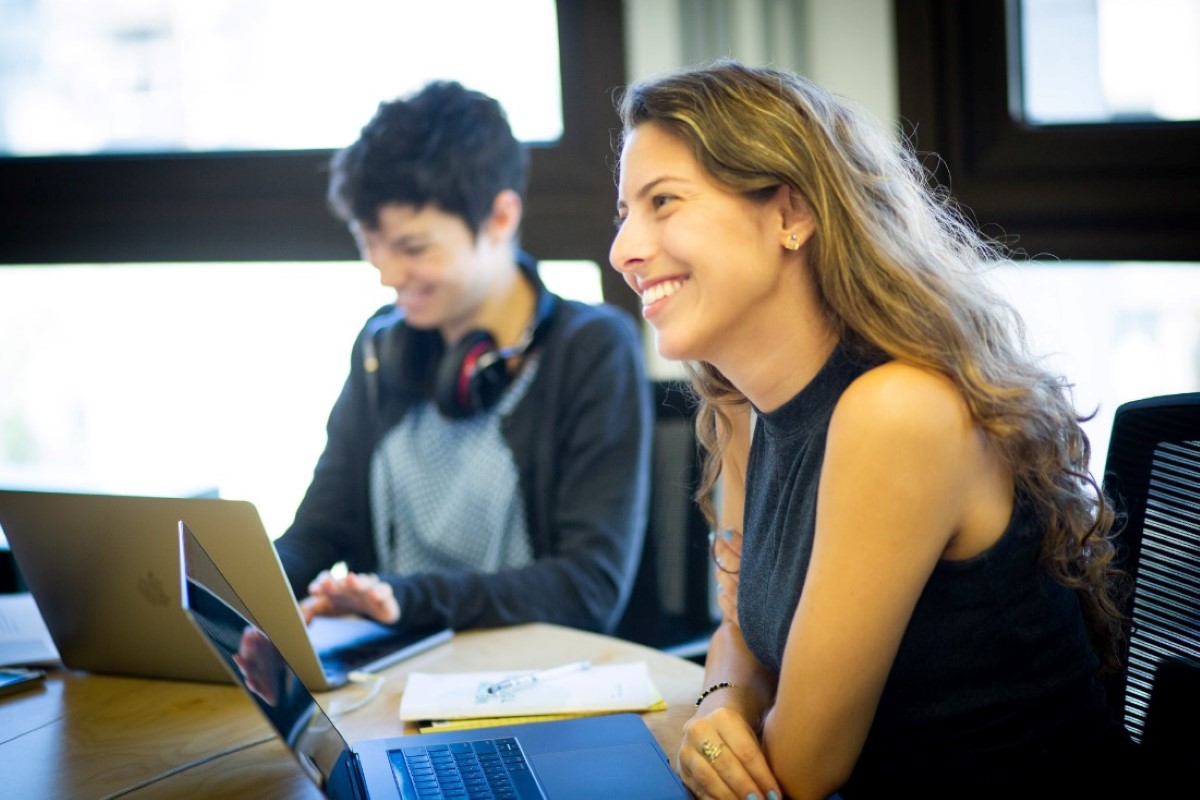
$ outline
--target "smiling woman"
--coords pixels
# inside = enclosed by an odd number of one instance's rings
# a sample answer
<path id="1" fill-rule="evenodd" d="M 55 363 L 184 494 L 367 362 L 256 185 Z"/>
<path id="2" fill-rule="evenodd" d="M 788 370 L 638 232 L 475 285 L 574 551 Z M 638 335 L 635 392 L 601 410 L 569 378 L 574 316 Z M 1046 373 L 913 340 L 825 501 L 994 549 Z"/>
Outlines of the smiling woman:
<path id="1" fill-rule="evenodd" d="M 1115 666 L 1119 629 L 1113 590 L 1111 514 L 1088 472 L 1089 446 L 1061 377 L 1047 371 L 1017 333 L 1020 321 L 980 275 L 1001 253 L 986 244 L 945 196 L 932 192 L 913 153 L 848 103 L 804 78 L 774 69 L 721 62 L 631 85 L 624 96 L 618 207 L 623 221 L 611 249 L 611 263 L 638 292 L 662 354 L 688 359 L 707 462 L 699 498 L 722 476 L 737 507 L 706 508 L 711 523 L 740 518 L 744 530 L 721 548 L 721 557 L 739 558 L 737 581 L 720 584 L 737 595 L 708 649 L 705 690 L 685 731 L 677 762 L 685 782 L 698 797 L 872 798 L 908 793 L 928 797 L 1000 797 L 1112 787 L 1088 764 L 1131 755 L 1129 741 L 1105 703 L 1098 670 Z"/>
<path id="2" fill-rule="evenodd" d="M 620 226 L 610 252 L 610 262 L 641 297 L 643 317 L 655 327 L 659 355 L 676 360 L 703 359 L 728 372 L 748 362 L 747 355 L 767 349 L 784 325 L 796 318 L 816 320 L 815 309 L 795 309 L 795 284 L 803 278 L 797 269 L 764 268 L 765 264 L 778 265 L 777 252 L 795 253 L 813 232 L 807 202 L 779 186 L 744 193 L 732 191 L 711 179 L 696 161 L 687 142 L 653 122 L 633 129 L 626 137 L 621 151 L 618 211 Z"/>

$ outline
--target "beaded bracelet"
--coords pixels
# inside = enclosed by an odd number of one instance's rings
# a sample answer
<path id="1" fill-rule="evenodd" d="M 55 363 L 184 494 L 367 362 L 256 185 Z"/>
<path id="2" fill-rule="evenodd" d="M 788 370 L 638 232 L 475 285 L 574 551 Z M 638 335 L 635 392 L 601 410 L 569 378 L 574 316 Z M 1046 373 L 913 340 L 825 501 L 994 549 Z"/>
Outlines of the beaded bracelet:
<path id="1" fill-rule="evenodd" d="M 731 688 L 736 688 L 736 684 L 729 682 L 719 682 L 709 687 L 701 693 L 695 702 L 695 706 L 699 707 L 704 700 L 711 694 L 722 689 Z"/>

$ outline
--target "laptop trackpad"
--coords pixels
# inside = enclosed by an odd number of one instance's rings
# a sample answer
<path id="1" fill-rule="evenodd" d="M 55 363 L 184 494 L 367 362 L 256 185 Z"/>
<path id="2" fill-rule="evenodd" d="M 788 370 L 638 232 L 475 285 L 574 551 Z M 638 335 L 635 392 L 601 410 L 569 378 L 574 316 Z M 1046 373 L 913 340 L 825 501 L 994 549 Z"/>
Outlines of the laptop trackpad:
<path id="1" fill-rule="evenodd" d="M 530 760 L 542 786 L 548 797 L 594 798 L 605 800 L 636 798 L 640 800 L 676 800 L 682 796 L 681 787 L 653 746 L 643 742 L 609 747 L 590 747 L 586 749 L 529 755 Z"/>

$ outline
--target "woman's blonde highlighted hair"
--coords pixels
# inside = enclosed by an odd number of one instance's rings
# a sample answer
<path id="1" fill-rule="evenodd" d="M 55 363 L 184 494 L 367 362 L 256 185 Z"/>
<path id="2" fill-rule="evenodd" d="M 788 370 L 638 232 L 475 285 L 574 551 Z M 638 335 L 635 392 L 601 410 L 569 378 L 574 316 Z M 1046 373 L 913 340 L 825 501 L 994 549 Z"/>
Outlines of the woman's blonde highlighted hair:
<path id="1" fill-rule="evenodd" d="M 1077 591 L 1095 648 L 1109 667 L 1115 666 L 1122 622 L 1114 597 L 1119 586 L 1110 538 L 1113 516 L 1089 471 L 1090 446 L 1064 380 L 1042 368 L 1029 353 L 1022 323 L 1014 310 L 987 286 L 979 273 L 1002 256 L 997 247 L 983 241 L 942 190 L 933 190 L 926 171 L 904 142 L 877 127 L 872 119 L 807 80 L 783 71 L 722 62 L 631 86 L 621 98 L 620 111 L 625 131 L 651 122 L 683 140 L 712 180 L 749 198 L 761 198 L 786 185 L 807 199 L 816 223 L 808 261 L 823 309 L 843 342 L 864 357 L 898 359 L 948 376 L 964 395 L 972 416 L 1011 468 L 1019 491 L 1038 511 L 1046 526 L 1041 559 L 1050 576 Z M 711 494 L 731 432 L 725 408 L 749 402 L 714 366 L 700 361 L 687 365 L 699 403 L 697 432 L 707 452 L 704 476 L 697 498 L 715 525 Z"/>

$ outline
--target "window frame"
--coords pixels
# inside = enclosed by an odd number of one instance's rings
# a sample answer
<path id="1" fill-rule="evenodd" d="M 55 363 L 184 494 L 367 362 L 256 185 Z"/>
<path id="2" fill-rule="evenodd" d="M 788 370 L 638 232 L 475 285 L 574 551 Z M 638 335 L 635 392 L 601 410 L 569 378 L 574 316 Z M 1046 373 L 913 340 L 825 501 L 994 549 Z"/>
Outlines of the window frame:
<path id="1" fill-rule="evenodd" d="M 0 264 L 19 264 L 339 260 L 359 257 L 352 237 L 329 212 L 324 201 L 331 150 L 216 153 L 0 158 Z M 543 259 L 587 259 L 606 265 L 614 203 L 611 132 L 619 123 L 613 107 L 613 90 L 625 83 L 623 8 L 616 0 L 557 0 L 564 133 L 559 142 L 531 147 L 531 175 L 523 227 L 522 245 Z M 605 297 L 634 311 L 635 299 L 613 270 L 602 269 Z"/>
<path id="2" fill-rule="evenodd" d="M 1200 254 L 1200 123 L 1087 124 L 1033 127 L 1014 119 L 1010 111 L 1019 93 L 1019 82 L 1008 78 L 1009 47 L 1018 28 L 1018 0 L 906 0 L 894 3 L 901 115 L 905 131 L 920 154 L 937 154 L 925 160 L 939 182 L 947 186 L 985 233 L 1031 256 L 1047 254 L 1064 259 L 1198 261 Z"/>

